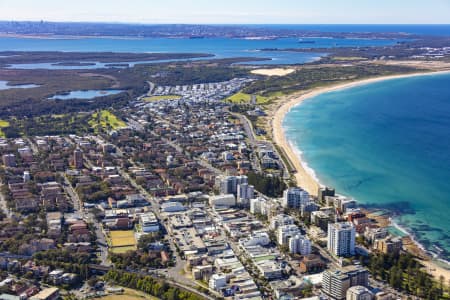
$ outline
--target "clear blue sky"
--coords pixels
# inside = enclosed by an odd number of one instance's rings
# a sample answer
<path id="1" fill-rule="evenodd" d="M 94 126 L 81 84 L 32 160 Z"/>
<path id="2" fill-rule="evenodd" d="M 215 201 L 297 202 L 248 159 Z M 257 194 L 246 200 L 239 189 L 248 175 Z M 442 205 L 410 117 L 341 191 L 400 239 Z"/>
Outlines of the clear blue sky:
<path id="1" fill-rule="evenodd" d="M 349 24 L 353 23 L 366 24 L 423 24 L 450 23 L 450 0 L 0 0 L 0 20 L 32 20 L 65 21 L 131 22 L 136 23 L 207 23 L 256 24 L 260 23 L 283 24 L 306 24 L 310 23 L 323 24 Z"/>

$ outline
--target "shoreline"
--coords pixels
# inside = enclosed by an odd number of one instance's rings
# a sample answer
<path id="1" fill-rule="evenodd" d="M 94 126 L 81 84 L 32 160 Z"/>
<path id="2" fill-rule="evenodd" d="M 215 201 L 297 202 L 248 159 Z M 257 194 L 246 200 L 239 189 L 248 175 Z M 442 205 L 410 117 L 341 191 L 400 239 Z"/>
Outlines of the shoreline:
<path id="1" fill-rule="evenodd" d="M 308 167 L 308 164 L 295 152 L 300 152 L 301 157 L 301 149 L 295 149 L 286 137 L 283 127 L 283 122 L 286 114 L 294 107 L 300 104 L 304 101 L 322 94 L 360 86 L 387 80 L 421 76 L 445 74 L 450 73 L 450 69 L 443 71 L 435 71 L 383 76 L 336 84 L 336 85 L 321 87 L 295 93 L 284 97 L 283 103 L 274 111 L 271 121 L 273 131 L 273 141 L 284 150 L 290 161 L 296 170 L 295 177 L 298 185 L 302 187 L 312 195 L 317 196 L 318 192 L 318 188 L 325 185 L 321 184 L 313 170 Z"/>
<path id="2" fill-rule="evenodd" d="M 446 74 L 450 73 L 450 70 L 420 72 L 405 74 L 382 76 L 358 80 L 359 81 L 346 82 L 324 87 L 315 88 L 295 93 L 291 95 L 285 96 L 280 105 L 275 109 L 271 118 L 273 142 L 283 150 L 291 164 L 295 167 L 296 172 L 293 174 L 296 180 L 296 184 L 304 189 L 313 196 L 317 196 L 319 188 L 324 186 L 317 177 L 313 169 L 309 167 L 307 163 L 303 160 L 301 153 L 301 149 L 297 149 L 287 138 L 283 126 L 283 122 L 286 115 L 292 108 L 303 103 L 303 101 L 313 98 L 322 94 L 351 88 L 387 80 L 413 77 L 424 76 Z M 442 267 L 435 263 L 432 258 L 423 247 L 423 246 L 408 235 L 416 248 L 420 249 L 423 255 L 426 259 L 419 259 L 425 265 L 428 272 L 438 280 L 441 274 L 448 280 L 450 280 L 450 270 Z"/>

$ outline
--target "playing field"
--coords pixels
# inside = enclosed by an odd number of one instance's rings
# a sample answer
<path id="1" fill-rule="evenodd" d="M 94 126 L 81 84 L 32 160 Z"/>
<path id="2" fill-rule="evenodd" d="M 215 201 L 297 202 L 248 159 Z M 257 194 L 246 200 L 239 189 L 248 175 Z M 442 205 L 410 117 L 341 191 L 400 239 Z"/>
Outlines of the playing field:
<path id="1" fill-rule="evenodd" d="M 136 245 L 136 241 L 134 233 L 134 231 L 130 230 L 126 231 L 110 231 L 109 235 L 110 237 L 111 243 L 111 247 L 115 248 L 116 247 L 135 247 Z"/>
<path id="2" fill-rule="evenodd" d="M 226 101 L 231 103 L 238 104 L 246 104 L 251 102 L 252 100 L 252 95 L 241 92 L 239 92 L 227 98 Z M 259 95 L 255 95 L 256 104 L 263 104 L 269 101 L 270 99 L 266 97 Z"/>

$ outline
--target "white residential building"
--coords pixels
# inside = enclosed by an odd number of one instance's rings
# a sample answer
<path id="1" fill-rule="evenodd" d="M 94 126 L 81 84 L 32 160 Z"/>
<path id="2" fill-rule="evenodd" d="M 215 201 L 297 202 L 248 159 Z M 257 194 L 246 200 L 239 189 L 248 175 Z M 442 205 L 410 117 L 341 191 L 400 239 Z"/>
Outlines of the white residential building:
<path id="1" fill-rule="evenodd" d="M 311 254 L 311 243 L 309 239 L 304 236 L 298 235 L 295 236 L 289 239 L 289 249 L 290 253 L 295 254 L 307 255 Z"/>
<path id="2" fill-rule="evenodd" d="M 291 208 L 300 209 L 301 206 L 304 205 L 309 202 L 309 196 L 308 192 L 300 188 L 296 187 L 292 187 L 284 191 L 283 196 L 283 207 L 287 208 Z"/>
<path id="3" fill-rule="evenodd" d="M 286 225 L 290 225 L 294 224 L 294 218 L 288 215 L 284 214 L 280 214 L 275 216 L 270 220 L 270 227 L 273 231 L 274 230 L 278 229 L 278 227 Z"/>
<path id="4" fill-rule="evenodd" d="M 295 225 L 283 225 L 285 226 L 281 226 L 278 228 L 277 239 L 279 245 L 287 245 L 288 242 L 290 238 L 294 237 L 297 235 L 301 235 L 300 229 Z"/>
<path id="5" fill-rule="evenodd" d="M 250 212 L 253 214 L 260 214 L 265 215 L 267 214 L 267 210 L 266 208 L 267 202 L 265 199 L 261 198 L 250 199 Z"/>
<path id="6" fill-rule="evenodd" d="M 351 222 L 342 222 L 336 223 L 328 224 L 328 242 L 327 246 L 328 250 L 337 256 L 347 256 L 354 255 L 355 251 L 355 228 Z"/>

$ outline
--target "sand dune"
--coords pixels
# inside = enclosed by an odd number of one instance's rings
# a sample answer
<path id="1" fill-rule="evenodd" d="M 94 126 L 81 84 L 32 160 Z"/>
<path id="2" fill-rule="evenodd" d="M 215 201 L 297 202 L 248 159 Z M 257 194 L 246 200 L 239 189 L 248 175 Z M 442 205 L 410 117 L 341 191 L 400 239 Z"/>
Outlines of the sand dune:
<path id="1" fill-rule="evenodd" d="M 292 73 L 295 72 L 295 69 L 289 68 L 290 69 L 278 68 L 274 68 L 272 69 L 260 69 L 252 70 L 251 72 L 252 74 L 270 76 L 284 76 Z"/>

